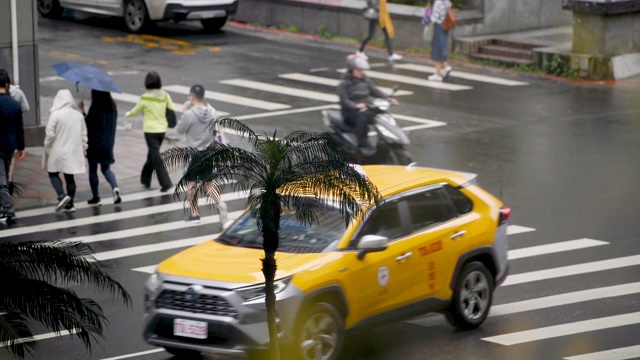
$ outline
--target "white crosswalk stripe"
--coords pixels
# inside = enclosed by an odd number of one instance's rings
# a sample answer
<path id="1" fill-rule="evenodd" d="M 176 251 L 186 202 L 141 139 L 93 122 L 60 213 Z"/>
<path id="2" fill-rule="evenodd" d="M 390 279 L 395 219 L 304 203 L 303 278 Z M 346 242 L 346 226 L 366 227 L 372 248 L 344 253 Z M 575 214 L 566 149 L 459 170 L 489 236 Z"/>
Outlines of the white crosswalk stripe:
<path id="1" fill-rule="evenodd" d="M 335 79 L 318 76 L 299 73 L 291 73 L 287 74 L 283 74 L 277 75 L 281 78 L 311 83 L 329 86 L 337 88 L 340 82 L 340 79 Z M 393 96 L 400 96 L 413 95 L 414 93 L 410 91 L 404 90 L 397 90 Z M 386 93 L 391 94 L 394 90 L 391 88 L 383 87 L 379 87 L 379 89 Z"/>
<path id="2" fill-rule="evenodd" d="M 479 74 L 477 74 L 459 71 L 454 69 L 448 76 L 454 78 L 458 78 L 480 82 L 506 86 L 524 86 L 529 84 L 526 82 L 513 80 Z M 425 73 L 435 73 L 435 68 L 430 66 L 414 64 L 398 64 L 393 66 L 397 69 L 401 69 Z"/>
<path id="3" fill-rule="evenodd" d="M 473 88 L 470 86 L 454 84 L 445 82 L 431 81 L 424 78 L 420 78 L 411 76 L 389 73 L 380 71 L 368 70 L 366 73 L 369 78 L 390 81 L 396 83 L 402 83 L 421 87 L 425 87 L 445 90 L 454 91 L 469 90 Z M 347 69 L 338 69 L 339 72 L 345 72 Z"/>
<path id="4" fill-rule="evenodd" d="M 285 86 L 243 79 L 232 79 L 220 81 L 220 83 L 230 85 L 273 93 L 297 97 L 326 102 L 338 102 L 338 96 L 335 94 L 331 94 L 308 90 L 298 89 Z"/>
<path id="5" fill-rule="evenodd" d="M 264 101 L 252 98 L 228 94 L 210 90 L 205 90 L 205 98 L 219 102 L 223 102 L 271 111 L 291 108 L 292 106 L 273 102 Z M 162 87 L 164 90 L 177 93 L 184 95 L 188 95 L 190 91 L 190 87 L 181 85 L 171 85 Z"/>
<path id="6" fill-rule="evenodd" d="M 567 360 L 621 360 L 636 359 L 640 358 L 640 345 L 626 347 L 608 350 L 599 352 L 567 357 L 563 359 Z"/>

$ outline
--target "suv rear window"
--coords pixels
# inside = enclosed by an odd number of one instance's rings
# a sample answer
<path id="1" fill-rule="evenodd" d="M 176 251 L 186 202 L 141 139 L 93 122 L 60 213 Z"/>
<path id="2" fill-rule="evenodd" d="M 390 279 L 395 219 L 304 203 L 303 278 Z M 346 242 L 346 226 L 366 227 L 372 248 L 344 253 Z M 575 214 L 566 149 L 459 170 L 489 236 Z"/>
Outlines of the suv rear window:
<path id="1" fill-rule="evenodd" d="M 461 215 L 465 214 L 469 212 L 473 209 L 473 202 L 459 190 L 447 184 L 444 187 L 452 201 L 454 205 L 457 215 Z"/>

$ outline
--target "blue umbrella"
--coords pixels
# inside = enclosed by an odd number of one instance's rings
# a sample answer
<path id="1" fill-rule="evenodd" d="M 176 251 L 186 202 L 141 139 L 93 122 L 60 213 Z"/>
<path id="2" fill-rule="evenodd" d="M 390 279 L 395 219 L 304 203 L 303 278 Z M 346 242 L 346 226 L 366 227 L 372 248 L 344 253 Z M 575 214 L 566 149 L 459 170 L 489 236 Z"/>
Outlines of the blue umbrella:
<path id="1" fill-rule="evenodd" d="M 52 65 L 58 75 L 67 80 L 74 82 L 77 88 L 78 85 L 95 90 L 121 93 L 120 88 L 115 83 L 109 74 L 103 70 L 94 66 L 88 64 L 72 62 L 65 62 Z"/>

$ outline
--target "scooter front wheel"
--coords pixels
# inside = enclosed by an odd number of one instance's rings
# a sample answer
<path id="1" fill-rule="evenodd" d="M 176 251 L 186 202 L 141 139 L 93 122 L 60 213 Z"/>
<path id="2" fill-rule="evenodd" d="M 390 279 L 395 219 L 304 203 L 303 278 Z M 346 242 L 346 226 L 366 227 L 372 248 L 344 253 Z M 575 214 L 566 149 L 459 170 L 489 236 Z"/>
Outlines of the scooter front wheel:
<path id="1" fill-rule="evenodd" d="M 389 154 L 389 159 L 391 164 L 404 165 L 408 165 L 412 163 L 413 159 L 411 153 L 403 147 L 395 147 L 390 149 Z"/>

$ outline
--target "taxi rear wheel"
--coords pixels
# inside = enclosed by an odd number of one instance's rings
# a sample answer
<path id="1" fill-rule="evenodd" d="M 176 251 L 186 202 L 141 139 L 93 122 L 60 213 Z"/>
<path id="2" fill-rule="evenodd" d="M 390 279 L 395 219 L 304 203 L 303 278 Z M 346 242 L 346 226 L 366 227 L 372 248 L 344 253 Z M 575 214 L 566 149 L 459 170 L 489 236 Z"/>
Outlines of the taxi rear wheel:
<path id="1" fill-rule="evenodd" d="M 456 282 L 453 299 L 445 315 L 448 322 L 452 325 L 462 330 L 467 330 L 476 328 L 482 324 L 488 315 L 492 301 L 494 285 L 492 276 L 485 266 L 479 262 L 471 262 L 464 267 Z"/>
<path id="2" fill-rule="evenodd" d="M 298 322 L 296 339 L 294 345 L 294 350 L 296 354 L 296 359 L 303 360 L 337 360 L 344 343 L 344 323 L 342 318 L 337 310 L 333 305 L 326 303 L 316 303 L 302 315 Z"/>
<path id="3" fill-rule="evenodd" d="M 166 351 L 180 359 L 201 359 L 200 352 L 198 351 L 178 348 L 168 347 L 164 347 Z"/>

